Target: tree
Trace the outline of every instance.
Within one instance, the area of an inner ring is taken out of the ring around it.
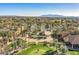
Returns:
[[[56,54],[60,55],[63,54],[67,54],[68,50],[65,44],[66,43],[60,42],[59,43],[57,39],[55,39],[53,44],[54,44],[55,49],[56,47]]]

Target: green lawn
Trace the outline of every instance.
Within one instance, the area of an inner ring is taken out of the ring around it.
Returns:
[[[79,55],[79,51],[69,51],[69,54],[72,55]]]
[[[40,45],[32,45],[30,48],[26,49],[23,50],[17,53],[19,55],[38,55],[45,54],[46,51],[52,50],[54,50],[46,46]]]

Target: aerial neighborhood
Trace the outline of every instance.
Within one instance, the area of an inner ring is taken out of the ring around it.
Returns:
[[[0,54],[9,55],[36,55],[34,54],[39,55],[68,55],[79,54],[78,49],[79,51],[79,17],[48,17],[42,16],[38,17],[34,17],[30,16],[32,17],[22,16],[0,16]]]

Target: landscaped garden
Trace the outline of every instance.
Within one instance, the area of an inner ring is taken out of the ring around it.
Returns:
[[[18,39],[9,44],[5,47],[5,54],[14,54],[19,50],[23,49],[27,47],[27,45],[26,41],[21,39]],[[16,52],[15,53],[15,51],[16,51]]]

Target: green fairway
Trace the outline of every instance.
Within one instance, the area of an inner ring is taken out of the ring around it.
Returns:
[[[30,48],[26,49],[23,50],[17,53],[19,55],[38,55],[45,54],[46,51],[52,50],[52,49],[46,46],[40,45],[32,45]]]
[[[69,51],[70,55],[79,55],[79,51]]]

